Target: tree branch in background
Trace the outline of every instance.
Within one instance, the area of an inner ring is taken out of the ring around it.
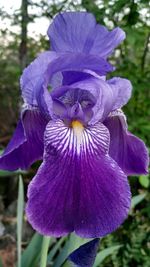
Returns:
[[[145,46],[143,53],[143,55],[141,59],[141,68],[142,72],[144,72],[146,59],[147,54],[148,50],[148,46],[150,41],[150,32],[149,32],[146,39]]]
[[[19,56],[21,69],[24,69],[26,67],[27,61],[27,28],[29,20],[28,13],[28,0],[22,0],[21,11],[21,40],[19,52]]]

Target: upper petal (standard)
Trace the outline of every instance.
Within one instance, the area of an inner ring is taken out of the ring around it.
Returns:
[[[48,35],[50,38],[51,45],[53,50],[59,52],[82,52],[88,54],[97,54],[100,56],[105,58],[111,54],[116,46],[117,46],[125,39],[125,32],[118,27],[111,31],[108,31],[106,27],[96,24],[96,20],[92,14],[85,12],[65,12],[57,15],[54,19],[48,30]]]

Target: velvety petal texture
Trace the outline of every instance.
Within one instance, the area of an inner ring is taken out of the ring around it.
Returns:
[[[94,263],[96,256],[99,245],[100,240],[101,239],[97,238],[93,240],[92,240],[81,246],[73,252],[72,252],[68,258],[69,262],[73,263],[71,265],[71,266],[78,267],[92,267]]]
[[[42,159],[43,156],[44,146],[43,138],[46,125],[48,123],[48,119],[39,112],[38,110],[34,109],[27,109],[29,110],[24,110],[21,115],[21,118],[18,123],[17,127],[11,140],[4,152],[0,157],[0,169],[8,170],[11,171],[19,169],[25,169],[29,168],[32,163],[37,160]]]
[[[45,137],[45,145],[44,160],[36,175],[29,185],[28,194],[28,199],[26,211],[28,220],[37,231],[44,235],[61,236],[73,231],[82,237],[92,237],[103,236],[115,230],[123,221],[126,217],[130,206],[130,190],[127,178],[114,160],[110,158],[108,154],[109,144],[109,133],[106,127],[100,122],[85,129],[80,122],[74,120],[72,127],[68,127],[61,121],[50,121],[47,126]]]
[[[96,20],[92,14],[85,12],[65,12],[57,15],[48,30],[48,35],[50,39],[52,50],[59,52],[82,52],[88,54],[96,54],[102,57],[106,57],[112,53],[115,47],[119,45],[123,41],[125,37],[125,33],[118,27],[111,31],[108,31],[106,27],[96,24]]]
[[[131,175],[135,174],[139,175],[142,174],[146,174],[148,173],[148,169],[149,159],[148,151],[143,141],[129,132],[127,129],[127,125],[125,115],[120,111],[116,111],[111,114],[104,123],[109,130],[110,134],[110,144],[109,153],[112,158],[117,162],[120,167],[127,175]]]

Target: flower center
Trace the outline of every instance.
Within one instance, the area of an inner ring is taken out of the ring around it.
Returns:
[[[77,120],[73,120],[71,123],[71,127],[73,128],[74,134],[75,139],[76,138],[77,151],[79,154],[80,150],[80,147],[82,142],[83,134],[82,135],[84,128],[83,124],[79,121]]]
[[[81,122],[77,120],[73,120],[71,123],[71,127],[75,130],[73,131],[83,131],[84,127],[82,123]]]

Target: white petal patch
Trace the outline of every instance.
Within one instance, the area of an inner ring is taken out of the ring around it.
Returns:
[[[72,154],[73,157],[75,155],[86,154],[88,150],[92,155],[97,155],[100,153],[105,153],[105,155],[108,151],[109,145],[109,132],[107,128],[100,122],[97,123],[93,126],[89,126],[85,127],[78,121],[73,121],[70,127],[64,124],[64,122],[60,120],[56,121],[50,121],[47,126],[46,128],[45,141],[48,145],[52,146],[53,149],[56,150],[63,155],[64,155],[68,152]]]

